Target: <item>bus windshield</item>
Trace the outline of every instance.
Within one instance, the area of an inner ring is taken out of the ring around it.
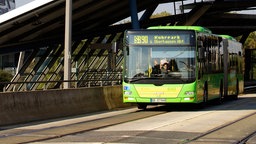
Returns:
[[[126,58],[125,69],[125,81],[132,83],[151,83],[150,80],[157,80],[155,79],[164,80],[163,83],[175,83],[173,82],[179,83],[190,82],[195,80],[195,46],[129,46],[129,54]]]
[[[195,59],[196,52],[195,43],[196,43],[195,36],[195,32],[190,30],[175,31],[175,30],[139,30],[135,31],[127,31],[126,35],[124,53],[124,81],[129,83],[154,84],[161,84],[182,83],[191,82],[195,80],[195,70],[196,72]]]

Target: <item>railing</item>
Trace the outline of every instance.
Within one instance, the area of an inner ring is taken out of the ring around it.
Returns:
[[[174,15],[178,14],[182,14],[187,13],[192,9],[186,10],[185,11],[184,6],[189,4],[193,4],[207,2],[207,3],[211,2],[215,2],[217,0],[197,0],[189,1],[185,0],[181,0],[179,1],[175,1],[173,2],[174,10]]]
[[[0,82],[0,92],[3,91],[3,92],[26,91],[40,90],[55,89],[62,89],[64,81],[65,82],[70,82],[71,84],[71,88],[87,87],[102,86],[121,84],[122,74],[122,70],[120,69],[109,71],[105,69],[88,69],[88,70],[75,73],[72,74],[72,79],[70,80],[60,80],[58,79],[62,79],[60,74],[59,78],[54,80],[47,79],[41,80],[22,81],[4,82]],[[8,86],[9,88],[11,84],[12,85],[12,89],[7,89]],[[82,77],[83,73],[85,74],[85,77]],[[35,86],[36,84],[36,87],[32,87]]]
[[[44,81],[26,82],[0,82],[0,86],[3,86],[3,91],[1,92],[5,92],[5,89],[7,85],[12,84],[17,84],[17,85],[21,84],[25,85],[26,89],[23,91],[28,91],[29,89],[29,85],[34,84],[42,84],[46,85],[50,83],[62,83],[59,89],[63,89],[63,83],[68,82],[73,84],[71,88],[78,88],[77,85],[77,83],[83,81],[81,82],[86,83],[82,86],[79,87],[87,87],[104,86],[108,86],[121,85],[122,81],[121,76],[120,78],[114,79],[100,79],[82,80],[70,80],[52,81]],[[36,89],[39,90],[47,90],[47,87],[43,87],[42,89]],[[15,90],[14,88],[13,93]]]
[[[201,2],[214,2],[216,0],[194,0],[194,3]]]

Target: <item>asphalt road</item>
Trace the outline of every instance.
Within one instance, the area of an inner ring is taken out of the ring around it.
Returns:
[[[0,143],[46,143],[57,144],[78,143],[93,143],[97,144],[106,143],[125,143],[154,144],[159,143],[163,144],[188,143],[196,144],[207,143],[233,144],[234,143],[256,143],[256,138],[254,134],[256,131],[256,94],[247,94],[245,95],[241,95],[238,100],[232,101],[227,101],[221,105],[210,104],[204,108],[200,109],[194,107],[190,105],[181,105],[156,107],[152,107],[145,111],[141,111],[134,108],[96,113],[80,116],[28,124],[9,127],[2,127],[0,133]]]
[[[190,109],[190,106],[180,107],[183,105],[178,105],[175,107],[171,107],[154,108],[147,111],[137,112],[143,115],[156,111],[157,112],[166,112],[141,119],[131,121],[90,131],[73,135],[70,135],[52,140],[46,141],[47,142],[92,142],[107,143],[105,142],[114,143],[139,143],[152,144],[159,143],[163,144],[178,143],[233,143],[238,143],[252,133],[256,131],[256,115],[254,115],[256,111],[256,97],[253,95],[241,96],[238,101],[229,101],[221,105],[208,104],[210,105],[203,109]],[[252,137],[249,141],[253,143]]]

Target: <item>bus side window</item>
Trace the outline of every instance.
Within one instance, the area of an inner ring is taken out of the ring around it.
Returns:
[[[198,44],[198,68],[199,66],[198,75],[198,79],[200,79],[203,75],[204,66],[205,62],[205,49],[203,45],[203,42],[199,40],[197,46]]]

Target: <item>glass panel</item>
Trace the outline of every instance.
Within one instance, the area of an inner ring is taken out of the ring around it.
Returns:
[[[125,60],[124,73],[124,81],[132,83],[149,83],[160,84],[173,83],[177,83],[192,82],[195,78],[195,38],[195,32],[190,30],[140,30],[136,31],[128,31],[126,37],[126,45],[124,51]]]
[[[129,49],[129,54],[126,61],[126,68],[127,72],[125,77],[131,80],[131,81],[141,79],[139,78],[146,79],[160,79],[164,78],[169,79],[177,79],[186,80],[190,79],[195,78],[195,47],[189,46],[184,46],[180,47],[176,46],[171,47],[163,46],[154,47],[152,46],[131,46]]]

